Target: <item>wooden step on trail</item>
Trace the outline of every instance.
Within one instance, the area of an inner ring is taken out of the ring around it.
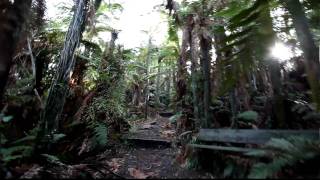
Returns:
[[[163,117],[170,117],[174,115],[174,113],[172,112],[160,112],[159,115]]]
[[[147,147],[151,148],[155,147],[160,148],[167,148],[171,147],[172,142],[169,140],[157,138],[147,137],[140,137],[128,135],[124,135],[123,138],[124,139],[130,143],[132,143],[137,146]]]

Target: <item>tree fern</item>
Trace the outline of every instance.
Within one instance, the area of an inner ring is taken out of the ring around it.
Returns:
[[[267,44],[272,38],[269,34],[265,34],[265,29],[261,28],[265,20],[264,13],[270,6],[270,2],[265,0],[257,0],[243,6],[241,6],[243,2],[233,1],[230,6],[215,13],[216,17],[224,18],[226,21],[226,29],[231,33],[221,42],[220,48],[216,50],[221,53],[228,54],[223,60],[218,62],[218,66],[225,75],[222,80],[224,81],[221,86],[220,93],[226,92],[235,85],[238,79],[239,75],[245,76],[257,69],[257,66],[261,66],[264,59],[266,48],[260,44]],[[243,8],[237,8],[239,7],[245,7]]]
[[[96,147],[102,147],[106,146],[108,141],[107,140],[108,133],[108,129],[106,125],[96,121],[92,121],[89,125],[89,127],[92,131],[92,135],[91,139]]]
[[[248,177],[251,178],[264,178],[273,177],[276,173],[280,172],[283,168],[288,166],[292,166],[304,160],[308,160],[320,156],[320,141],[316,141],[307,139],[303,137],[294,136],[284,139],[271,139],[266,145],[263,151],[255,152],[251,152],[247,154],[258,157],[265,156],[272,158],[272,162],[268,163],[258,163],[254,165]]]

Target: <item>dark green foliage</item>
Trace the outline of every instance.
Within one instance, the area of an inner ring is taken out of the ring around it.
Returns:
[[[246,122],[256,122],[258,118],[258,113],[254,111],[246,111],[244,112],[243,112],[237,115],[237,118]]]
[[[222,94],[226,92],[238,81],[236,77],[240,74],[245,75],[251,72],[264,61],[265,55],[261,48],[261,42],[263,42],[267,39],[272,37],[267,36],[264,31],[262,31],[260,27],[264,20],[264,15],[262,14],[269,6],[268,1],[257,0],[257,1],[247,8],[239,10],[239,8],[233,8],[234,6],[230,6],[226,9],[224,9],[217,13],[217,14],[225,17],[230,18],[228,22],[228,28],[231,32],[231,34],[225,38],[225,39],[222,43],[227,45],[222,48],[217,50],[228,54],[220,66],[221,70],[226,73],[223,85],[220,90]],[[239,1],[238,6],[241,4]],[[230,54],[227,52],[233,52]]]
[[[2,133],[8,128],[11,122],[12,116],[3,116],[3,114],[0,114],[0,163],[7,165],[14,162],[19,162],[31,157],[33,154],[35,138],[36,128],[32,130],[24,137],[20,139],[13,141],[12,142],[11,137],[7,137]]]
[[[90,141],[93,143],[93,148],[98,147],[98,148],[102,148],[106,146],[108,142],[108,129],[106,125],[98,122],[96,121],[90,121],[88,126],[92,132],[92,136]]]
[[[258,163],[254,165],[248,177],[256,179],[257,178],[273,178],[278,177],[275,175],[286,167],[293,167],[298,164],[305,162],[309,162],[307,160],[313,159],[320,156],[320,142],[311,140],[301,137],[289,137],[285,139],[272,139],[265,145],[264,151],[260,151],[257,153],[253,152],[247,155],[250,155],[258,157],[262,156],[266,156],[272,159],[270,163]]]

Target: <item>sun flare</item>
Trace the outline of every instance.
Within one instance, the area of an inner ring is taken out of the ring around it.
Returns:
[[[273,57],[280,61],[284,61],[289,60],[292,56],[292,52],[289,47],[284,44],[280,42],[276,42],[274,46],[271,49],[271,53],[272,57]]]

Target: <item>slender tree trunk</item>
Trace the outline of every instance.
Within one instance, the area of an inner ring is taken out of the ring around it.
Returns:
[[[141,93],[140,84],[135,84],[134,86],[134,90],[133,95],[132,104],[135,106],[139,106],[141,97]]]
[[[216,74],[215,72],[216,78],[215,76],[216,90],[215,89],[216,95],[217,94],[220,88],[223,87],[223,83],[225,76],[224,77],[225,72],[223,66],[223,60],[229,57],[231,53],[231,50],[225,53],[221,52],[221,49],[226,46],[226,42],[225,40],[227,37],[225,33],[225,28],[222,26],[219,27],[216,27],[215,31],[214,29],[214,39],[215,43],[214,44],[216,51]],[[237,92],[237,88],[233,88],[228,92],[229,96],[229,101],[231,113],[232,114],[231,127],[236,127],[237,125],[236,118],[238,111],[238,107],[239,105],[238,100],[236,96]],[[223,22],[222,20],[216,19],[216,23],[222,24]]]
[[[87,0],[78,0],[76,6],[73,18],[71,22],[67,33],[65,39],[63,50],[61,51],[60,58],[55,79],[54,79],[50,88],[49,93],[46,104],[45,109],[42,115],[42,130],[44,134],[40,133],[40,138],[42,138],[41,135],[51,135],[58,130],[59,121],[65,102],[67,94],[69,89],[68,84],[75,64],[75,60],[74,55],[75,51],[78,46],[80,40],[84,29],[86,13],[86,8]]]
[[[0,3],[0,103],[2,99],[12,63],[12,60],[16,46],[17,44],[25,22],[31,7],[31,0],[15,0],[13,4],[8,0],[1,0]]]
[[[165,88],[167,88],[166,91],[168,102],[166,103],[170,104],[171,100],[171,88],[172,74],[172,73],[170,68],[168,74],[166,84],[167,87]]]
[[[149,40],[147,53],[146,64],[146,73],[147,79],[145,90],[145,118],[147,121],[148,115],[148,110],[149,94],[149,76],[148,78],[149,74],[149,66],[151,58],[151,49],[152,43],[151,45],[152,41],[151,43],[152,40],[150,36]]]
[[[211,96],[210,81],[210,70],[211,60],[211,56],[210,52],[212,48],[212,41],[210,37],[207,37],[203,34],[201,34],[200,37],[200,49],[201,53],[202,69],[204,84],[203,83],[204,91],[203,99],[204,105],[204,121],[202,122],[202,126],[203,128],[207,128],[211,126],[211,122],[212,118],[210,111]]]
[[[181,46],[180,57],[179,56],[177,67],[178,65],[177,80],[177,101],[179,105],[178,106],[180,109],[180,111],[185,104],[185,97],[187,89],[186,77],[187,75],[186,65],[187,57],[187,52],[189,36],[189,28],[186,24],[183,28],[182,42]]]
[[[268,7],[266,9],[262,11],[261,16],[260,18],[263,25],[263,27],[262,27],[265,31],[266,32],[262,35],[264,47],[264,57],[268,57],[269,56],[266,60],[270,74],[270,78],[272,86],[273,98],[273,112],[275,115],[275,123],[276,121],[275,127],[280,128],[284,127],[285,117],[283,104],[283,100],[282,85],[281,78],[280,65],[278,61],[272,58],[270,58],[269,52],[269,47],[272,47],[276,39],[276,37],[275,33],[273,29],[272,19],[270,15],[270,11]]]
[[[298,40],[304,54],[306,67],[308,76],[308,80],[312,90],[312,94],[313,98],[317,105],[317,110],[320,111],[320,78],[319,51],[319,47],[316,46],[309,28],[308,21],[303,10],[303,8],[299,0],[285,0],[287,1],[282,0],[292,17],[294,26],[296,30]]]
[[[159,57],[158,62],[157,74],[156,81],[156,95],[155,93],[156,97],[155,95],[156,106],[159,107],[160,105],[160,86],[161,70],[161,60]]]
[[[176,73],[177,69],[176,70],[175,66],[172,66],[172,72],[171,70],[172,76],[172,84],[173,90],[176,94],[178,92],[177,87],[177,71]],[[178,109],[177,107],[178,107],[176,103],[174,103],[173,106],[173,108],[175,112],[179,110]],[[171,101],[176,102],[176,97],[171,97]]]
[[[252,91],[254,91],[254,92],[258,90],[257,85],[257,81],[255,72],[252,72],[251,75],[252,81],[251,85],[252,83]]]
[[[110,64],[115,62],[113,62],[114,60],[113,54],[115,47],[115,41],[116,41],[118,37],[118,33],[116,31],[112,31],[111,34],[111,38],[110,42],[107,42],[102,56],[100,70],[102,70],[102,71],[108,67],[108,63]]]
[[[273,102],[274,108],[273,110],[275,114],[276,118],[276,127],[277,127],[281,128],[285,126],[285,122],[284,105],[284,98],[282,94],[282,84],[281,80],[280,63],[275,60],[271,60],[269,67],[270,74],[271,78],[272,87],[273,95]]]
[[[218,92],[218,91],[222,85],[223,79],[223,71],[222,64],[223,58],[226,58],[226,55],[223,54],[220,49],[221,49],[226,46],[225,40],[227,36],[226,36],[224,27],[216,27],[215,31],[214,32],[214,44],[216,51],[215,50],[216,56],[216,64],[215,83],[216,85],[215,94],[219,93]]]
[[[199,97],[198,99],[199,94],[197,90],[198,90],[198,82],[199,72],[198,58],[199,56],[197,43],[197,38],[199,27],[199,25],[193,20],[191,20],[195,17],[191,16],[192,19],[190,20],[189,20],[192,28],[190,29],[189,40],[191,55],[191,81],[192,79],[191,86],[193,98],[193,108],[195,120],[196,127],[199,128],[200,126],[200,122],[199,103]]]
[[[32,42],[30,37],[27,37],[27,43],[28,49],[30,56],[32,67],[32,75],[35,82],[36,79],[36,60],[33,53],[32,48]]]
[[[232,128],[236,128],[237,127],[237,123],[236,119],[237,121],[238,108],[239,104],[237,98],[236,99],[237,92],[236,88],[231,88],[233,89],[229,91],[229,98],[230,106],[232,117],[231,126]]]
[[[250,102],[250,96],[246,87],[246,81],[247,83],[246,76],[245,74],[244,74],[239,77],[239,82],[238,80],[239,84],[238,88],[239,90],[237,91],[241,93],[241,96],[243,100],[244,111],[245,109],[246,111],[251,109]]]

